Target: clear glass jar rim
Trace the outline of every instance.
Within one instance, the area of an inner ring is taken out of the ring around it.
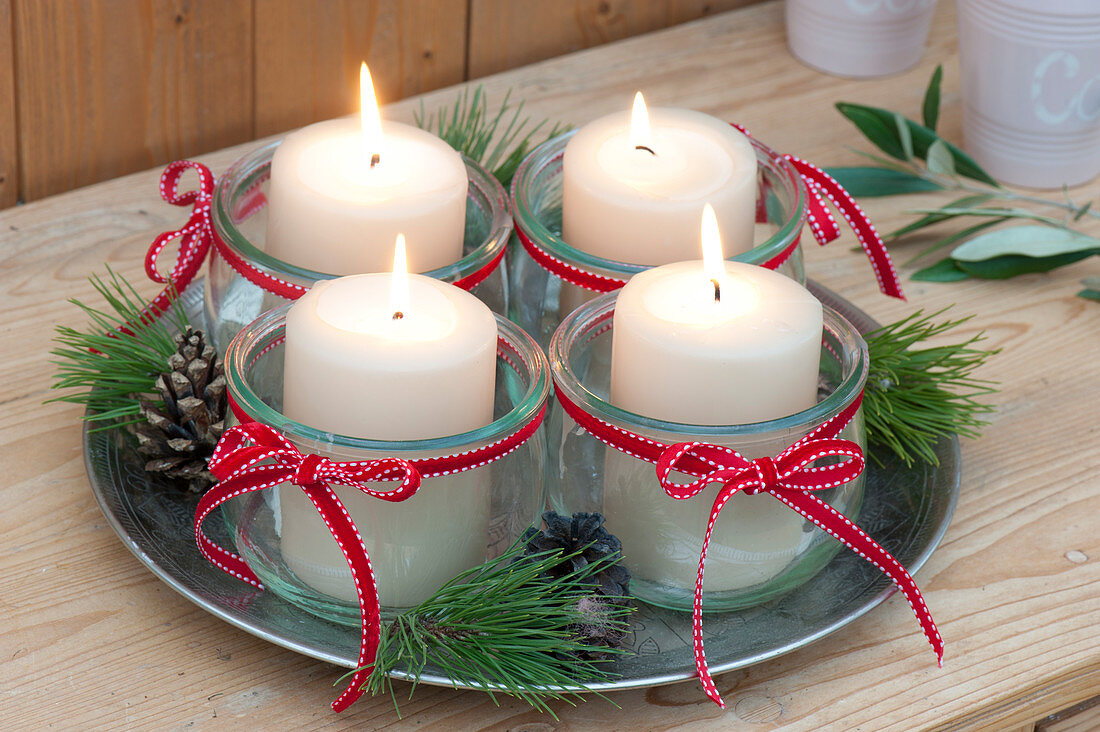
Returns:
[[[518,167],[511,186],[512,209],[516,224],[542,248],[568,263],[598,274],[626,280],[652,266],[620,262],[593,255],[573,247],[547,229],[528,207],[527,190],[534,175],[548,164],[560,169],[565,146],[577,130],[572,130],[544,142],[531,151]],[[758,164],[762,161],[770,162],[792,195],[792,214],[779,230],[762,243],[728,259],[760,265],[774,258],[790,247],[800,234],[806,221],[805,190],[799,174],[785,157],[754,138],[748,137],[757,155]]]
[[[333,434],[293,420],[264,402],[252,388],[246,375],[249,364],[255,356],[257,347],[264,347],[268,339],[285,326],[286,312],[293,306],[292,302],[266,312],[241,331],[228,346],[225,356],[225,373],[230,393],[240,408],[253,419],[276,429],[292,440],[298,439],[330,444],[336,447],[392,454],[434,452],[460,452],[499,440],[516,431],[534,417],[546,403],[550,387],[549,367],[545,354],[525,331],[498,314],[494,314],[498,327],[498,336],[509,342],[520,356],[522,364],[511,365],[527,382],[525,394],[511,410],[484,427],[454,435],[428,439],[395,441],[360,438]],[[498,383],[496,389],[506,388]]]
[[[212,204],[212,222],[217,236],[236,254],[248,263],[276,276],[312,282],[336,278],[342,275],[319,272],[297,266],[276,258],[255,246],[237,227],[230,212],[230,205],[237,190],[264,170],[269,168],[275,150],[283,140],[279,139],[241,156],[217,181]],[[475,195],[474,190],[482,192],[488,200],[489,231],[485,239],[473,250],[454,263],[422,273],[427,276],[445,281],[454,281],[473,274],[489,264],[507,245],[512,229],[507,194],[498,180],[475,161],[463,155],[471,187],[467,194],[468,198]],[[227,185],[230,180],[234,183],[232,189]]]
[[[607,327],[610,334],[612,327],[612,316],[618,295],[615,291],[600,296],[580,307],[564,319],[552,337],[549,348],[549,359],[551,374],[556,386],[564,391],[568,398],[589,413],[604,421],[635,426],[647,434],[664,433],[712,437],[741,437],[787,431],[824,422],[841,411],[862,392],[869,370],[870,361],[866,343],[852,324],[833,308],[823,304],[824,329],[838,339],[845,348],[845,352],[854,354],[856,360],[853,368],[827,396],[809,409],[774,420],[741,425],[699,425],[659,420],[624,410],[599,397],[583,384],[571,368],[569,361],[571,349],[595,327]]]

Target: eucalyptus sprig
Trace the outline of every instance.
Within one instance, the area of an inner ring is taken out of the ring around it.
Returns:
[[[573,702],[582,697],[576,690],[579,684],[608,681],[616,676],[605,661],[588,659],[584,652],[593,648],[580,642],[572,627],[594,621],[584,602],[593,595],[595,575],[621,559],[614,553],[555,579],[549,577],[549,570],[571,556],[558,549],[525,556],[522,541],[518,541],[500,556],[455,577],[427,600],[405,612],[384,627],[373,671],[363,688],[372,694],[387,692],[397,701],[389,674],[399,668],[412,678],[411,695],[429,663],[457,684],[484,689],[495,699],[493,688],[523,700],[539,710],[554,715],[547,702],[554,700]],[[625,630],[629,606],[601,602],[598,622]],[[625,651],[600,648],[611,655]]]
[[[1081,203],[1072,199],[1064,187],[1061,199],[1050,199],[1012,191],[1002,186],[967,154],[937,134],[943,67],[937,67],[925,92],[922,108],[922,124],[886,109],[844,102],[835,106],[886,156],[854,150],[877,165],[829,168],[829,172],[855,196],[869,197],[937,191],[951,191],[966,194],[940,207],[912,209],[909,213],[920,215],[918,219],[884,236],[887,242],[959,217],[978,221],[940,239],[905,263],[910,265],[934,253],[955,246],[948,257],[913,274],[913,280],[952,281],[971,277],[1001,279],[1028,272],[1048,271],[1100,253],[1100,240],[1071,228],[1085,217],[1100,218],[1091,201]],[[1030,225],[988,230],[1011,221],[1028,221]]]
[[[102,310],[72,298],[68,301],[81,309],[91,320],[84,332],[67,326],[57,326],[54,341],[59,346],[51,351],[57,370],[51,388],[77,391],[49,399],[47,403],[58,401],[85,405],[84,420],[104,423],[95,429],[105,429],[120,424],[140,421],[140,405],[136,395],[148,395],[155,400],[154,377],[164,369],[168,357],[176,351],[175,333],[184,330],[188,324],[187,316],[177,302],[163,317],[143,319],[147,303],[127,280],[109,268],[106,280],[94,274],[90,279],[93,286],[106,301],[109,308]]]
[[[530,118],[521,116],[524,105],[522,101],[513,108],[509,103],[511,91],[507,92],[498,110],[491,115],[488,108],[487,96],[480,85],[471,91],[467,87],[449,108],[443,107],[431,114],[426,114],[423,104],[414,116],[417,125],[436,134],[454,148],[488,169],[504,186],[508,186],[520,163],[536,143],[536,135],[548,124],[545,119],[533,124]],[[554,123],[544,139],[549,139],[569,130],[571,126]]]
[[[974,378],[973,373],[1000,349],[988,350],[976,347],[985,337],[980,333],[960,342],[946,345],[921,346],[966,322],[969,318],[933,322],[944,310],[927,315],[920,311],[865,335],[871,357],[863,404],[869,443],[892,451],[909,467],[918,459],[939,465],[934,448],[940,437],[956,434],[976,438],[988,421],[982,418],[993,411],[993,406],[980,402],[980,398],[996,392],[996,382]],[[871,450],[870,455],[880,466],[883,461]]]

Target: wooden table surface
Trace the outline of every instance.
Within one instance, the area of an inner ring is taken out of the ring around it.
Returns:
[[[589,729],[1016,729],[1100,694],[1100,433],[1098,422],[1100,306],[1074,296],[1082,277],[1100,274],[1096,258],[1050,273],[1000,281],[934,284],[905,281],[908,304],[879,296],[867,262],[851,250],[852,238],[808,252],[808,273],[885,322],[922,308],[934,310],[955,303],[954,315],[976,315],[960,336],[982,330],[1001,352],[982,373],[1003,383],[994,422],[979,441],[964,441],[962,495],[946,540],[917,577],[947,643],[945,665],[938,669],[905,602],[897,595],[868,615],[808,648],[716,679],[730,709],[720,710],[692,683],[612,694],[616,707],[598,698],[578,706],[555,705],[558,721],[509,699],[496,706],[483,694],[425,687],[403,705],[399,721],[388,698],[366,699],[338,717],[327,707],[342,670],[275,647],[210,616],[162,584],[121,545],[96,506],[83,467],[79,408],[44,403],[53,371],[48,358],[53,324],[85,325],[67,297],[97,301],[86,278],[108,264],[140,283],[142,252],[156,234],[182,223],[185,213],[158,200],[156,171],[149,170],[0,213],[0,330],[3,334],[0,517],[0,723],[6,728],[319,728],[324,727],[548,730]],[[769,3],[505,73],[484,81],[495,100],[511,86],[532,113],[578,124],[628,105],[635,87],[644,89],[651,104],[688,106],[743,123],[771,146],[829,166],[858,160],[846,146],[867,146],[833,108],[835,100],[865,101],[916,115],[926,80],[937,62],[945,64],[943,134],[960,140],[958,72],[953,3],[940,3],[924,62],[894,78],[855,82],[822,75],[799,64],[785,50],[780,3]],[[884,231],[907,219],[904,209],[943,200],[931,197],[869,200],[865,207]],[[217,174],[254,144],[203,156]],[[389,107],[390,117],[410,119],[415,99]],[[452,98],[451,89],[425,97],[429,109]],[[917,251],[911,243],[895,248],[900,261]],[[1096,199],[1100,181],[1076,192]],[[1091,220],[1085,230],[1100,236],[1100,222]]]

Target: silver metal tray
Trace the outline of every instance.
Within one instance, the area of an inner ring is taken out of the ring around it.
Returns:
[[[343,667],[355,668],[360,631],[321,620],[266,592],[260,592],[217,569],[201,556],[193,539],[193,517],[197,498],[160,486],[147,475],[130,439],[120,430],[93,432],[84,431],[85,464],[94,495],[107,519],[126,546],[161,580],[208,612],[256,636],[299,653]],[[857,619],[890,597],[895,588],[880,572],[852,552],[842,549],[830,564],[806,584],[778,600],[743,611],[707,614],[704,624],[710,669],[715,674],[755,664],[808,645]],[[939,467],[919,463],[910,469],[890,459],[884,468],[868,462],[865,498],[857,522],[914,574],[939,544],[954,512],[960,484],[960,456],[957,438],[938,444]],[[613,682],[589,685],[578,690],[601,691],[648,687],[696,678],[691,645],[691,615],[638,604],[626,647],[635,652],[614,661],[619,677]],[[810,289],[864,332],[877,324],[841,297],[812,282]],[[202,284],[198,281],[184,295],[185,309],[196,318],[201,311]],[[424,683],[470,689],[429,668],[419,681]],[[220,520],[207,521],[207,527],[219,544],[231,545]],[[408,678],[398,669],[395,678]]]

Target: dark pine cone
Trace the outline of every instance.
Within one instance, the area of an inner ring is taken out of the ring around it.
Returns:
[[[552,567],[549,573],[552,579],[561,577],[610,555],[621,552],[621,542],[603,527],[605,519],[600,513],[575,512],[570,519],[548,510],[542,517],[547,529],[541,531],[530,527],[523,536],[526,555],[561,549],[563,554],[576,554],[563,560]],[[600,648],[617,648],[627,635],[620,622],[611,622],[611,611],[630,603],[630,572],[622,565],[621,558],[593,577],[593,594],[582,598],[576,608],[586,620],[573,627],[577,640],[586,645],[591,646],[592,650],[581,654],[584,658],[597,659],[606,657]]]
[[[216,357],[215,348],[206,344],[203,333],[189,328],[174,338],[178,349],[167,361],[168,371],[156,376],[155,387],[163,401],[159,405],[148,399],[140,399],[143,421],[130,427],[138,440],[138,452],[147,459],[145,469],[178,482],[192,492],[202,492],[216,481],[207,470],[207,460],[224,431],[227,402],[223,365]]]

